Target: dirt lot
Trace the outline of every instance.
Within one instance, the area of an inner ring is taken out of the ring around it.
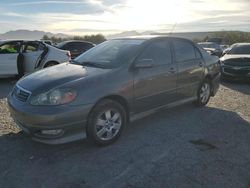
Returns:
[[[207,107],[197,108],[190,104],[166,110],[130,124],[120,140],[115,144],[101,148],[90,145],[85,140],[68,144],[56,146],[51,146],[33,142],[25,135],[18,131],[8,113],[5,99],[13,84],[12,80],[1,80],[0,86],[0,187],[9,187],[40,188],[49,187],[53,188],[60,187],[70,187],[74,188],[87,187],[122,187],[127,188],[144,187],[219,187],[250,187],[250,84],[244,83],[223,83],[216,97],[212,98]]]

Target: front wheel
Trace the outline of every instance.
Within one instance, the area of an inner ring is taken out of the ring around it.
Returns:
[[[124,127],[125,127],[126,123],[126,113],[123,107],[118,103],[114,101],[110,100],[104,100],[101,102],[94,108],[89,117],[87,128],[86,130],[88,139],[93,143],[98,145],[102,145],[102,146],[110,144],[116,141],[120,136]]]
[[[211,85],[209,81],[208,80],[204,80],[206,81],[203,81],[198,90],[197,95],[197,99],[195,103],[198,106],[204,106],[208,103],[211,96]]]

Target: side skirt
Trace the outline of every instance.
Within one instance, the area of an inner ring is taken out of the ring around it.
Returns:
[[[194,97],[193,97],[179,101],[167,104],[167,105],[160,106],[156,108],[143,112],[136,114],[131,114],[130,117],[130,122],[132,122],[136,120],[141,119],[147,116],[155,113],[164,109],[167,109],[177,106],[187,103],[195,101],[198,98]]]

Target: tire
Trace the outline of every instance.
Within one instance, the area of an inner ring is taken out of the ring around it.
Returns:
[[[103,146],[108,145],[115,142],[121,135],[122,132],[126,124],[126,113],[122,105],[114,101],[107,99],[105,99],[96,105],[90,114],[88,120],[88,122],[86,130],[88,140],[92,143],[96,145]]]
[[[51,67],[59,64],[56,62],[47,62],[49,63],[45,64],[44,68]]]
[[[198,106],[204,106],[209,102],[211,95],[211,93],[212,89],[211,84],[209,80],[204,80],[201,84],[197,92],[197,100],[195,101],[195,105]]]

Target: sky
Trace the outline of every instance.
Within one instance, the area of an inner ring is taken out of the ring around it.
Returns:
[[[0,0],[0,34],[10,30],[25,29],[46,31],[56,33],[62,33],[78,35],[99,33],[106,34],[118,33],[124,31],[130,31],[135,30],[139,32],[147,31],[162,32],[170,32],[173,30],[176,32],[199,31],[209,31],[232,30],[250,31],[250,0],[102,0],[39,0]]]

